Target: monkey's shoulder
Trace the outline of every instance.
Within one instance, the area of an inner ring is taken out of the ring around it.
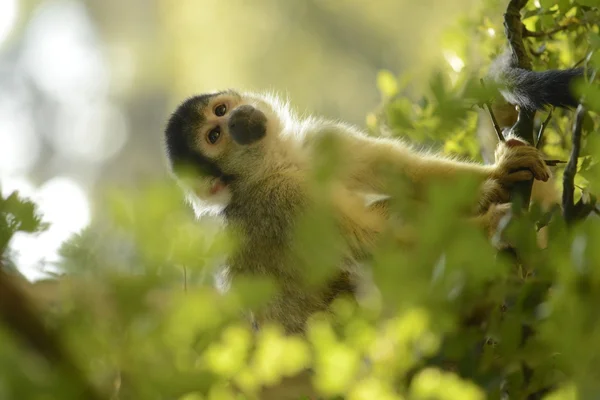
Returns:
[[[320,119],[322,120],[313,120],[303,125],[300,136],[301,140],[301,147],[306,150],[312,153],[316,151],[323,150],[330,148],[337,148],[346,149],[350,146],[358,144],[371,139],[367,134],[357,127],[342,122]]]

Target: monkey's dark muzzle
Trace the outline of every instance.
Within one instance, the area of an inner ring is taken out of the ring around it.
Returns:
[[[264,113],[257,109],[249,105],[243,105],[234,110],[230,116],[228,124],[229,132],[234,141],[242,145],[249,145],[263,138],[266,134],[267,119]]]

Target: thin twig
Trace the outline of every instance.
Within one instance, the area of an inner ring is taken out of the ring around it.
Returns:
[[[576,68],[577,67],[589,58],[591,54],[591,52],[588,52],[586,49],[586,55],[575,63],[572,67],[572,68]],[[589,45],[588,48],[589,50]]]
[[[575,221],[576,213],[574,202],[574,192],[575,188],[574,184],[574,180],[577,170],[577,165],[581,147],[581,136],[584,116],[586,111],[584,106],[581,103],[577,108],[575,122],[573,127],[572,144],[572,148],[569,160],[564,170],[563,177],[563,194],[562,199],[563,215],[567,225]]]
[[[552,36],[552,35],[565,30],[571,27],[575,26],[580,25],[580,22],[572,22],[567,24],[558,26],[548,31],[530,31],[524,27],[523,30],[523,37],[534,37],[539,38],[541,37]]]
[[[544,43],[537,49],[531,49],[530,47],[530,52],[533,56],[538,57],[539,57],[545,52],[546,48],[546,44]]]
[[[573,27],[583,26],[584,25],[590,24],[594,25],[599,23],[595,20],[588,20],[584,19],[580,20],[571,18],[566,23],[560,24],[554,28],[547,31],[541,31],[533,32],[535,31],[530,31],[525,27],[523,27],[523,37],[534,37],[538,38],[550,36]]]
[[[505,140],[500,127],[495,116],[491,107],[491,103],[489,101],[485,101],[484,104],[489,114],[495,131],[500,142],[504,142]],[[481,85],[485,88],[484,80],[480,78]]]
[[[544,161],[546,165],[551,166],[555,166],[558,164],[568,163],[567,162],[567,161],[555,159],[545,159]]]
[[[541,125],[538,134],[536,143],[535,147],[539,149],[541,143],[543,138],[543,134],[552,117],[553,111],[554,111],[554,107],[552,106],[546,118]]]

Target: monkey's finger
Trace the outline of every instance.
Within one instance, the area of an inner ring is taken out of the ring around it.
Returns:
[[[510,160],[512,164],[512,168],[509,168],[509,171],[514,171],[526,169],[530,170],[533,174],[533,178],[546,182],[550,177],[550,171],[548,167],[543,160],[536,151],[529,151],[532,149],[529,147],[520,147],[520,149],[526,150],[521,153],[521,157],[516,160]]]
[[[510,184],[523,181],[528,181],[533,179],[534,175],[532,171],[528,170],[519,170],[508,174],[503,177],[503,182],[506,184]]]
[[[540,159],[535,165],[533,169],[533,171],[535,179],[540,180],[546,182],[550,177],[550,171],[548,167],[545,163],[544,160]]]

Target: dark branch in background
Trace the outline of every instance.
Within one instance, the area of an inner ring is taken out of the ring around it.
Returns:
[[[509,43],[512,54],[511,55],[516,66],[523,69],[531,70],[531,61],[526,51],[523,41],[523,36],[524,26],[521,20],[521,10],[526,4],[528,0],[511,0],[504,15],[504,21],[505,35]],[[529,111],[523,108],[520,108],[517,121],[511,129],[512,133],[519,138],[528,142],[529,144],[534,145],[534,123],[535,111]],[[533,180],[521,182],[516,184],[511,192],[511,200],[516,201],[520,201],[522,209],[528,209],[532,190]]]
[[[567,225],[570,225],[579,220],[587,218],[591,213],[596,211],[597,204],[597,199],[591,195],[587,202],[583,194],[578,202],[574,205],[574,190],[575,188],[574,179],[577,172],[578,159],[581,149],[581,138],[583,125],[587,112],[583,104],[584,100],[582,99],[577,109],[572,138],[572,148],[569,160],[563,174],[563,195],[562,200],[563,216]],[[597,70],[593,70],[591,75],[588,80],[589,83],[593,82],[596,76]],[[589,60],[593,52],[589,52],[585,58]]]
[[[84,400],[98,400],[103,399],[83,376],[81,372],[67,355],[57,336],[44,325],[29,298],[25,295],[12,276],[6,272],[0,263],[0,322],[22,342],[35,351],[55,367],[65,374],[71,386],[78,389],[82,394],[78,397]]]
[[[575,121],[573,128],[572,143],[572,148],[569,160],[565,168],[563,175],[563,194],[562,199],[563,215],[566,223],[569,224],[573,223],[577,218],[577,209],[574,203],[574,191],[575,189],[574,180],[577,170],[578,159],[581,148],[581,136],[584,116],[586,111],[584,107],[580,104],[577,109]]]

